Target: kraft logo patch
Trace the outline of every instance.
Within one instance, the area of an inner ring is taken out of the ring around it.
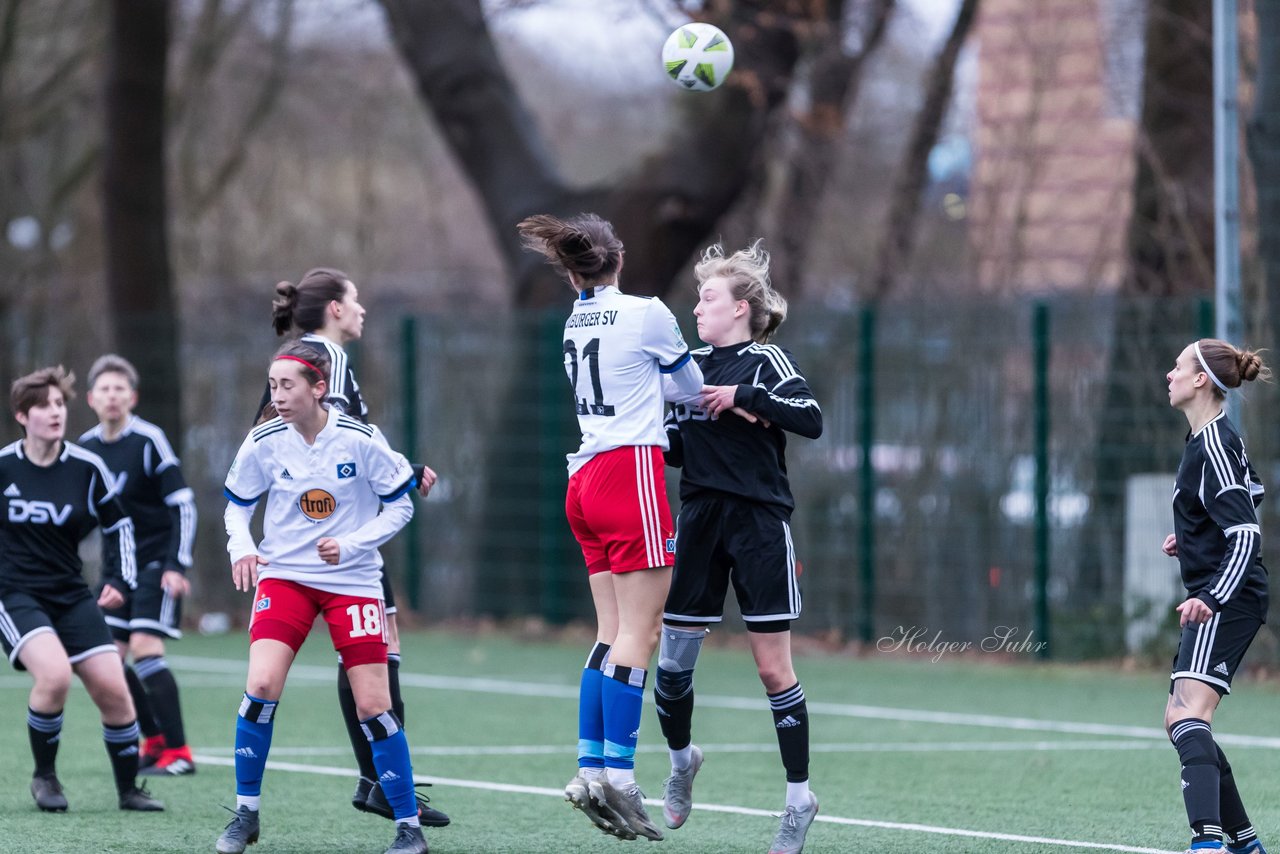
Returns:
[[[298,498],[298,507],[306,517],[315,521],[322,521],[328,518],[335,512],[337,504],[335,498],[326,490],[315,488],[307,491]]]
[[[270,597],[264,597],[258,601],[255,606],[255,612],[260,612],[266,610],[270,607],[271,601]]]
[[[338,479],[346,479],[355,477],[357,473],[356,463],[352,462],[345,462],[337,465],[337,475]]]

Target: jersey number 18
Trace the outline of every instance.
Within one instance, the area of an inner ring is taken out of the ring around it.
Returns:
[[[593,403],[588,403],[586,397],[578,398],[579,364],[577,345],[573,340],[564,341],[564,350],[566,367],[575,396],[575,408],[578,415],[615,416],[614,405],[605,404],[599,369],[599,356],[600,338],[592,338],[582,349],[582,358],[585,362],[590,375],[593,398]]]

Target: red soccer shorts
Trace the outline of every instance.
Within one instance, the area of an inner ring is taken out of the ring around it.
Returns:
[[[263,579],[258,583],[250,626],[251,642],[263,639],[273,639],[286,644],[296,653],[301,647],[317,615],[323,612],[335,650],[341,654],[343,666],[349,669],[357,665],[388,662],[384,606],[382,601],[375,598],[333,594],[284,579]]]
[[[657,446],[624,446],[596,455],[570,477],[566,499],[566,513],[572,530],[582,550],[589,574],[606,571],[621,573],[674,564],[675,550],[674,527],[666,494],[662,452]]]

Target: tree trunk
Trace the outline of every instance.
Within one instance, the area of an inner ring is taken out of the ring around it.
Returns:
[[[167,242],[164,133],[166,73],[170,7],[167,0],[112,0],[105,96],[106,131],[103,158],[103,200],[107,302],[117,351],[135,364],[141,376],[140,408],[164,430],[176,447],[181,445],[181,391],[178,346],[178,323]]]
[[[1264,287],[1273,341],[1280,332],[1280,0],[1256,0],[1256,15],[1258,30],[1258,56],[1255,109],[1247,128],[1248,149],[1252,163],[1258,202],[1259,253],[1264,276]]]
[[[1084,558],[1074,601],[1079,608],[1119,607],[1123,585],[1124,489],[1130,476],[1141,472],[1173,472],[1180,455],[1179,438],[1186,425],[1178,414],[1170,410],[1162,376],[1195,333],[1194,296],[1211,294],[1213,278],[1213,126],[1210,120],[1213,104],[1212,4],[1198,0],[1158,0],[1150,5],[1146,29],[1142,113],[1136,148],[1137,166],[1133,193],[1134,205],[1127,237],[1128,269],[1116,301],[1105,398],[1099,411],[1092,535],[1085,539],[1097,551]],[[1097,639],[1113,651],[1122,639],[1122,620],[1097,620],[1112,636]]]
[[[878,250],[870,291],[866,296],[873,300],[879,300],[891,292],[899,278],[908,271],[918,229],[917,224],[922,194],[926,183],[929,154],[937,143],[951,98],[956,64],[978,10],[979,0],[963,0],[949,37],[935,60],[927,81],[924,101],[919,112],[899,170],[892,195],[886,229]]]
[[[521,218],[536,213],[571,214],[591,209],[613,222],[629,250],[624,285],[632,292],[661,295],[741,193],[756,168],[770,113],[784,100],[798,53],[789,0],[739,0],[715,21],[729,32],[736,48],[737,67],[720,91],[677,99],[682,114],[676,134],[663,151],[636,165],[618,184],[574,192],[558,172],[554,158],[500,62],[478,0],[437,0],[428,4],[406,0],[381,0],[392,35],[428,109],[434,114],[449,145],[481,197],[493,232],[513,276],[513,304],[523,308],[551,306],[563,296],[562,287],[539,257],[521,249],[514,227]]]
[[[771,167],[759,222],[753,233],[771,235],[771,275],[774,281],[785,283],[789,295],[794,298],[802,293],[813,226],[837,164],[838,147],[845,134],[847,120],[859,93],[866,64],[882,43],[898,0],[872,0],[860,28],[856,51],[846,48],[851,36],[844,26],[845,2],[831,2],[817,43],[807,51],[813,54],[807,104],[788,116],[776,144],[782,149],[777,167]]]

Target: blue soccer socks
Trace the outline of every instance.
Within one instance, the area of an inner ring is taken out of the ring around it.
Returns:
[[[237,807],[244,806],[256,811],[259,807],[263,775],[271,743],[274,717],[279,703],[254,697],[245,693],[241,703],[236,723],[235,750],[235,765],[237,785]]]
[[[408,743],[400,722],[393,710],[387,710],[381,714],[361,721],[361,726],[372,747],[374,762],[383,793],[392,808],[395,821],[415,826],[419,824],[417,804],[414,794],[413,775]]]

